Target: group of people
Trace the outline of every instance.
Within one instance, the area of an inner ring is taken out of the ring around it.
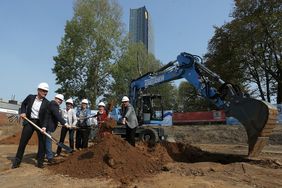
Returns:
[[[16,155],[11,168],[18,168],[22,161],[26,146],[34,131],[37,132],[38,139],[37,166],[39,168],[44,168],[43,161],[44,163],[45,155],[48,163],[54,163],[54,157],[61,155],[62,148],[58,145],[55,156],[53,155],[52,148],[52,140],[44,135],[47,134],[51,135],[55,131],[59,122],[62,127],[61,129],[60,142],[63,143],[68,132],[69,134],[69,144],[71,149],[74,149],[74,143],[76,149],[80,150],[83,148],[87,148],[91,129],[91,124],[90,119],[91,115],[91,111],[88,107],[88,100],[84,98],[81,102],[81,106],[77,109],[75,114],[73,99],[66,100],[66,108],[61,111],[59,106],[64,102],[64,96],[58,93],[52,101],[47,101],[46,96],[49,90],[49,84],[43,82],[38,85],[36,95],[28,95],[21,104],[20,112],[20,116],[23,120],[23,126],[20,141]],[[138,123],[136,115],[133,107],[129,102],[129,98],[125,95],[122,99],[122,124],[126,126],[126,140],[133,146],[135,146],[135,134]],[[103,101],[98,104],[98,111],[95,116],[97,119],[99,131],[97,136],[102,137],[111,134],[111,130],[104,127],[103,123],[110,117]],[[41,129],[37,129],[33,124],[37,125]],[[74,133],[76,132],[75,143],[74,140]]]

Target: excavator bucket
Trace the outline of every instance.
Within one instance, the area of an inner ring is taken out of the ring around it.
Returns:
[[[248,145],[249,149],[248,154],[249,157],[256,157],[260,153],[263,148],[268,142],[269,137],[271,134],[277,123],[277,117],[278,113],[277,108],[270,104],[266,102],[250,98],[244,98],[238,97],[230,100],[230,105],[226,112],[226,115],[234,117],[239,120],[244,127],[247,133],[248,139]]]

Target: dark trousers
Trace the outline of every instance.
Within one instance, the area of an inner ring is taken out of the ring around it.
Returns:
[[[90,131],[92,129],[88,128],[81,128],[77,130],[76,133],[76,149],[85,148],[89,147],[88,146],[89,137]]]
[[[126,139],[128,143],[135,147],[135,135],[137,127],[133,128],[133,129],[128,126],[126,126]]]
[[[74,149],[74,129],[69,129],[65,127],[62,127],[60,137],[60,142],[63,143],[64,143],[64,142],[67,132],[69,132],[69,142],[70,148]],[[55,152],[59,155],[61,152],[62,149],[59,145],[57,148],[57,152]]]
[[[45,136],[38,130],[30,124],[28,123],[26,123],[23,128],[21,136],[20,141],[17,152],[16,157],[14,162],[18,164],[20,164],[22,160],[25,150],[26,146],[28,143],[28,142],[32,136],[33,132],[36,131],[38,136],[38,146],[37,161],[38,163],[43,164],[45,152],[44,141],[45,140],[44,138]],[[34,123],[38,125],[38,120],[32,120]]]

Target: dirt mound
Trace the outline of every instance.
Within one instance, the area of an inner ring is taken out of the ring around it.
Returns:
[[[174,161],[181,162],[189,162],[189,163],[198,161],[199,160],[203,157],[210,153],[201,150],[201,149],[188,144],[164,142],[162,145],[165,149],[166,148],[168,154]]]
[[[0,111],[0,126],[1,126],[9,124],[9,119],[8,121],[7,114],[5,113],[1,113]]]
[[[19,144],[19,143],[21,136],[21,132],[22,131],[18,132],[12,135],[7,137],[0,140],[0,144],[17,144],[15,145]],[[38,144],[38,141],[37,134],[38,133],[34,132],[31,138],[28,143],[30,145],[34,145]]]
[[[72,177],[83,178],[88,178],[99,177],[110,178],[118,180],[124,183],[130,182],[138,178],[154,174],[162,169],[162,165],[165,158],[161,159],[157,159],[152,155],[132,146],[118,136],[114,135],[109,135],[85,150],[79,151],[68,157],[68,159],[58,164],[48,167],[56,173],[67,175]],[[152,151],[153,153],[157,151]]]
[[[123,183],[129,183],[136,179],[149,176],[157,173],[161,171],[168,171],[172,170],[166,165],[170,162],[196,163],[198,162],[214,162],[223,164],[227,164],[241,162],[256,163],[242,155],[234,155],[218,153],[210,153],[188,144],[164,142],[152,148],[149,147],[145,144],[138,144],[137,147],[133,147],[118,136],[114,135],[111,135],[103,139],[99,142],[97,142],[92,146],[84,150],[76,152],[56,164],[49,167],[53,172],[77,178],[90,178],[99,177],[115,179]]]

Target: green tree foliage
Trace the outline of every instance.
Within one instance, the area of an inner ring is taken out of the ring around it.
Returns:
[[[245,67],[247,71],[251,76],[256,84],[259,92],[262,99],[269,101],[275,91],[277,94],[277,102],[282,103],[282,68],[281,55],[282,40],[281,36],[282,26],[282,11],[281,0],[257,0],[247,1],[237,0],[235,9],[233,13],[234,21],[231,28],[234,34],[237,38],[240,37],[242,43],[236,42],[241,46],[237,50],[238,58],[242,62],[248,62]]]
[[[232,16],[235,18],[230,23],[226,23],[223,27],[217,28],[214,36],[209,43],[209,51],[206,56],[209,67],[215,71],[216,71],[224,78],[239,85],[244,86],[255,96],[259,96],[264,100],[269,101],[276,91],[277,103],[281,103],[282,97],[282,76],[281,72],[282,68],[281,57],[282,53],[281,49],[282,13],[281,0],[248,0],[235,0],[235,7]]]
[[[128,45],[128,47],[124,52],[122,56],[118,61],[117,63],[113,65],[112,70],[113,83],[111,91],[112,91],[111,96],[115,98],[116,100],[120,100],[123,95],[127,95],[129,92],[129,88],[131,81],[148,72],[154,70],[159,66],[159,62],[157,62],[151,54],[148,54],[146,49],[142,43],[136,43],[138,44],[134,44]]]
[[[127,95],[129,92],[129,86],[131,81],[148,72],[151,68],[158,67],[158,64],[152,55],[147,53],[147,51],[142,43],[137,43],[139,44],[134,44],[128,45],[128,46],[124,51],[122,56],[118,61],[117,63],[113,65],[112,70],[112,76],[114,81],[113,82],[111,92],[112,90],[112,92],[109,97],[113,97],[117,100],[119,100],[123,95]]]
[[[129,87],[132,80],[137,78],[149,72],[155,71],[159,69],[161,65],[160,61],[156,60],[154,56],[146,51],[147,50],[142,43],[132,44],[128,45],[128,47],[124,52],[122,56],[117,63],[113,65],[112,69],[112,73],[113,83],[111,88],[111,92],[108,96],[109,100],[113,100],[119,102],[123,95],[128,95],[129,91]],[[172,109],[173,105],[175,101],[175,94],[172,94],[175,90],[174,86],[169,83],[165,83],[160,85],[152,87],[143,91],[143,93],[161,94],[164,100],[166,100],[164,107],[166,109]]]
[[[211,102],[210,102],[206,99],[199,96],[196,90],[192,85],[185,81],[184,81],[182,82],[181,82],[178,88],[178,109],[177,111],[183,112],[202,111],[208,111],[216,108],[215,107]]]
[[[92,102],[92,107],[94,107],[97,96],[102,96],[108,90],[110,83],[110,79],[111,63],[119,56],[123,35],[122,37],[123,30],[121,22],[121,10],[119,5],[115,1],[105,0],[76,0],[74,7],[74,15],[72,19],[66,23],[65,30],[65,34],[61,41],[61,43],[58,47],[58,55],[54,57],[55,64],[53,70],[57,77],[56,79],[56,83],[61,86],[57,91],[57,92],[65,94],[66,97],[74,97],[78,99],[87,98]]]
[[[220,75],[221,79],[225,80],[226,81],[237,85],[243,87],[244,73],[240,65],[237,61],[235,51],[234,53],[234,48],[231,35],[230,30],[224,26],[222,27],[215,27],[215,33],[213,37],[210,41],[208,47],[208,53],[204,56],[205,62],[206,60],[205,65],[219,75]]]

